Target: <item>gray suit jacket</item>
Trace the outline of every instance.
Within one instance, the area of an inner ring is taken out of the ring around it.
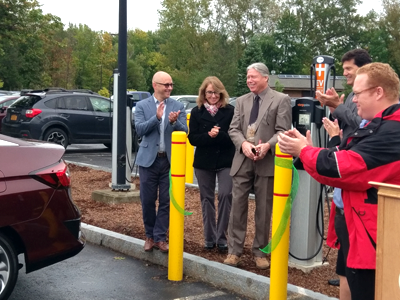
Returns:
[[[136,164],[143,167],[149,167],[152,165],[156,158],[159,147],[160,135],[160,121],[157,120],[156,113],[157,109],[154,97],[152,96],[140,101],[136,104],[135,115],[135,126],[137,134],[142,138],[136,160]],[[168,97],[165,109],[164,130],[164,134],[165,150],[166,150],[169,162],[171,162],[171,137],[173,131],[183,131],[188,132],[186,120],[186,115],[183,103],[177,101]],[[175,124],[171,125],[168,120],[169,112],[181,110],[179,116]]]
[[[357,108],[356,104],[352,100],[354,94],[352,91],[347,97],[345,102],[337,107],[332,114],[332,117],[340,122],[340,127],[343,131],[343,136],[346,137],[355,131],[359,126],[362,120],[362,119],[357,113]]]
[[[267,142],[271,145],[271,149],[262,160],[256,162],[256,167],[255,171],[258,176],[274,176],[274,162],[275,146],[277,142],[277,133],[291,129],[292,112],[291,101],[289,96],[275,91],[268,87],[265,95],[259,109],[258,117],[256,123],[257,125],[255,135],[255,140],[257,144],[260,139],[263,144]],[[254,93],[249,93],[242,96],[237,99],[233,118],[229,130],[229,134],[235,146],[236,150],[230,173],[233,177],[237,172],[246,158],[242,151],[241,145],[246,139],[246,134],[254,97]]]

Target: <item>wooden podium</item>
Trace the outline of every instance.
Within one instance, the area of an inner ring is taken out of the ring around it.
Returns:
[[[378,211],[377,230],[376,269],[375,292],[375,300],[400,299],[400,186],[375,182],[368,182],[372,185],[378,187]]]

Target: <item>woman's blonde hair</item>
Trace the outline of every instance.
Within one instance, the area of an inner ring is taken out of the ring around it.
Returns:
[[[199,93],[196,102],[199,108],[206,102],[206,98],[205,97],[206,93],[206,89],[210,83],[213,87],[215,92],[217,92],[220,94],[220,98],[218,102],[220,103],[221,107],[222,107],[226,106],[229,102],[229,96],[223,84],[217,77],[213,76],[208,76],[210,77],[205,78],[199,89]]]

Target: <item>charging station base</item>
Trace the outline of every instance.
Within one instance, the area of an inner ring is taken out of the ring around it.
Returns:
[[[329,266],[329,264],[328,262],[324,262],[323,264],[320,262],[314,262],[313,264],[309,265],[302,265],[294,263],[289,261],[288,265],[289,267],[298,269],[304,272],[304,273],[308,273],[312,271],[312,270],[316,268],[325,267]]]

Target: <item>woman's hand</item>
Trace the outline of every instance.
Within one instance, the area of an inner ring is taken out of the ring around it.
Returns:
[[[208,133],[211,138],[213,138],[217,137],[217,136],[219,133],[220,127],[216,126],[214,126]]]

